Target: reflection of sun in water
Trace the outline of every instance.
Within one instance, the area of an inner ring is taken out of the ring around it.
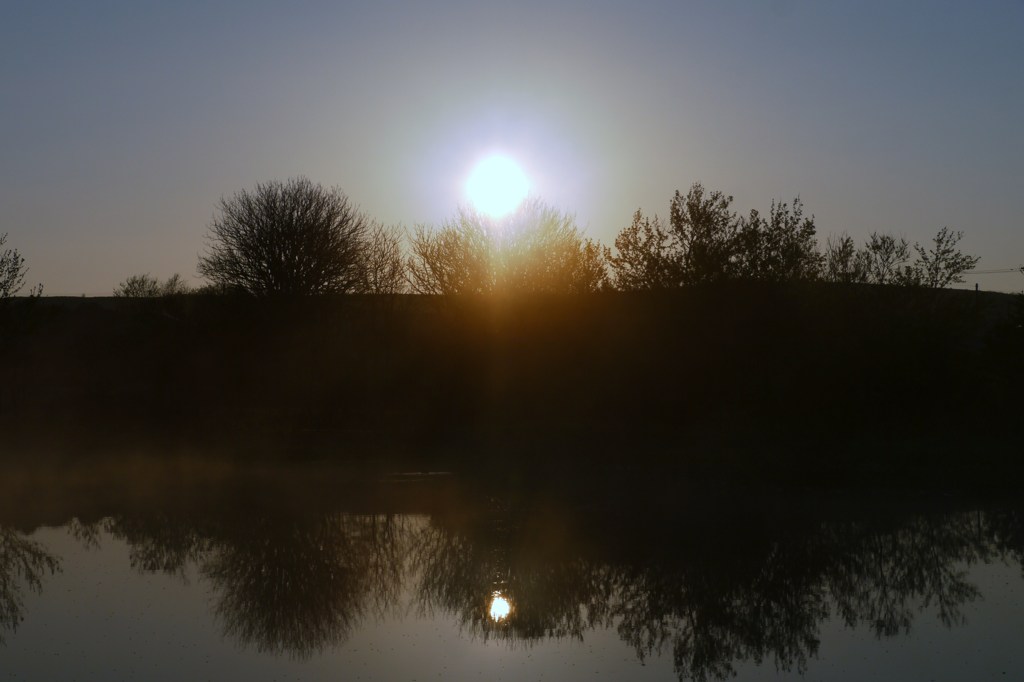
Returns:
[[[492,598],[489,611],[492,621],[501,622],[509,616],[511,610],[511,606],[508,600],[498,592],[494,592]]]
[[[501,218],[516,209],[529,193],[529,180],[517,163],[505,156],[495,155],[482,160],[474,169],[467,180],[465,190],[469,199],[477,210],[492,218]]]

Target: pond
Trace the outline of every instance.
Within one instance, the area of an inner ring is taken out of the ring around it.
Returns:
[[[239,472],[175,476],[131,466],[119,475],[7,475],[0,510],[0,678],[16,680],[215,679],[284,680],[694,679],[935,680],[1024,679],[1020,634],[1024,619],[1024,511],[1014,503],[915,493],[783,492],[649,480],[497,485],[452,475],[371,476],[320,470]]]

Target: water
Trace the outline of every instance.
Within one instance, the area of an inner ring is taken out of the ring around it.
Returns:
[[[199,485],[132,470],[112,486],[99,474],[87,482],[50,479],[49,488],[31,487],[25,478],[9,477],[0,513],[0,680],[235,679],[268,680],[631,679],[1024,680],[1024,657],[1019,646],[1024,616],[1024,513],[1014,504],[921,495],[786,494],[637,483],[548,483],[542,493],[525,484],[491,486],[457,477],[362,479],[308,471],[297,477],[276,472],[241,477],[225,471]]]

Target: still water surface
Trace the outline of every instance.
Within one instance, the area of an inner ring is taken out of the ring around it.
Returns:
[[[642,490],[524,494],[523,487],[485,491],[462,480],[392,480],[376,483],[323,483],[280,488],[264,480],[257,485],[160,488],[143,494],[76,489],[43,501],[0,504],[0,680],[207,679],[298,680],[607,679],[1024,680],[1024,581],[1024,515],[1015,504],[954,501],[923,496],[780,495],[718,490],[645,495]]]

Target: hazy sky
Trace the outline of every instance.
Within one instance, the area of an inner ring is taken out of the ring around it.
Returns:
[[[609,244],[637,208],[666,216],[672,192],[698,181],[733,195],[741,212],[799,194],[817,220],[820,237],[845,231],[859,240],[875,229],[923,242],[945,224],[964,231],[963,249],[983,257],[979,269],[1024,266],[1024,1],[794,1],[536,2],[255,2],[59,2],[7,0],[0,10],[0,229],[28,260],[31,284],[42,280],[48,294],[107,294],[130,273],[193,275],[218,198],[263,181],[300,175],[341,188],[370,215],[387,223],[437,223],[455,212],[472,164],[490,151],[501,151],[522,163],[538,196],[575,216],[591,235]],[[1024,290],[1024,275],[972,277],[988,289]]]

